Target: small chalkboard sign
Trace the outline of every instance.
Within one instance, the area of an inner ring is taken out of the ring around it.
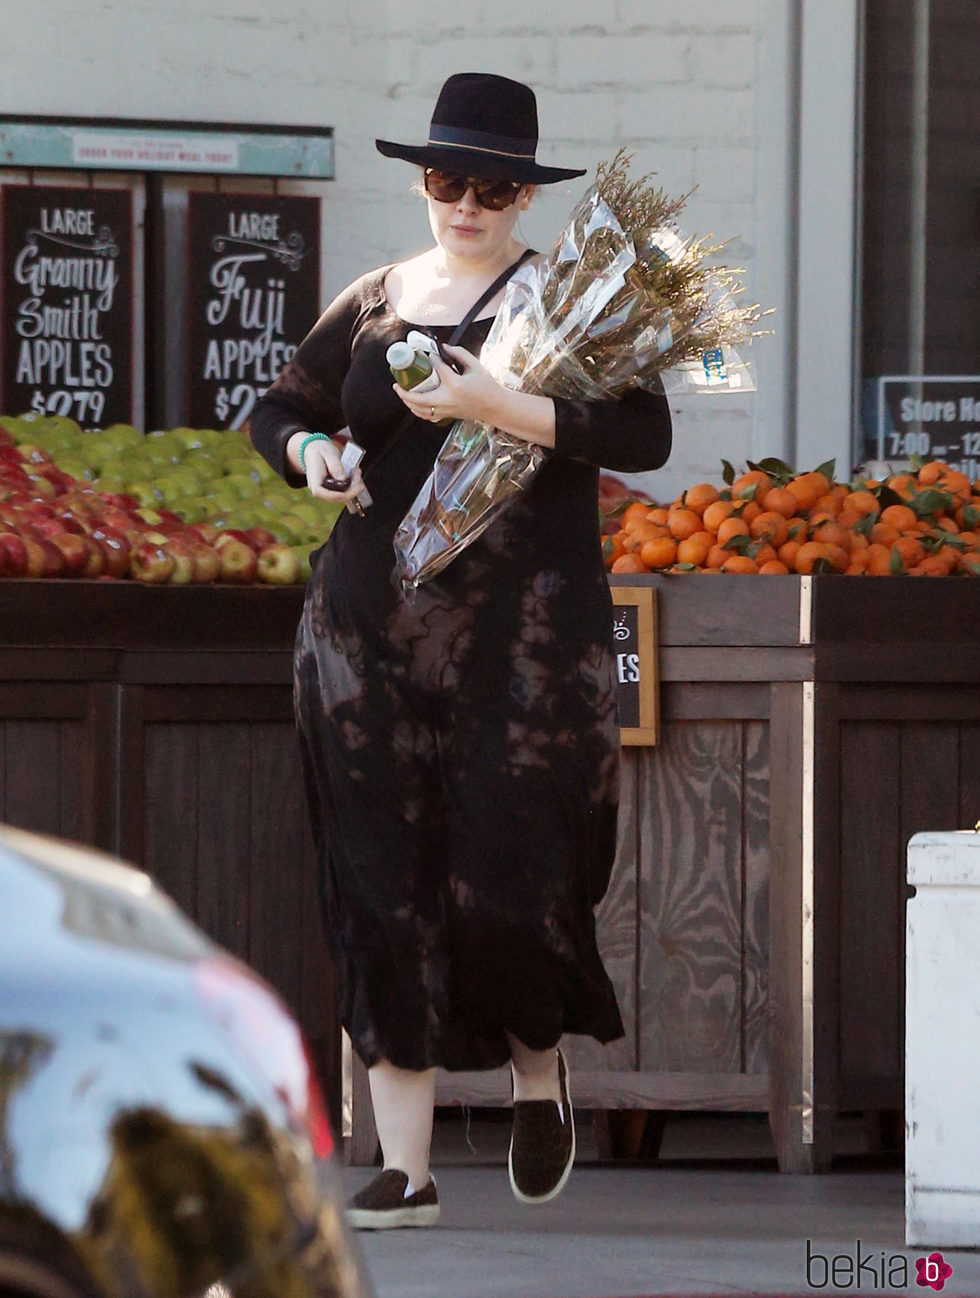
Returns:
[[[273,381],[319,317],[320,199],[310,196],[191,192],[188,206],[187,417],[192,426],[241,428],[255,403]]]
[[[659,720],[659,669],[657,649],[657,616],[656,591],[651,587],[614,586],[612,590],[613,608],[613,646],[617,674],[621,740],[624,745],[653,745],[658,742]]]
[[[117,422],[131,422],[133,415],[133,204],[131,190],[6,184],[2,186],[2,248],[0,252],[0,292],[3,304],[0,379],[0,409],[13,416],[27,411],[70,416],[89,429]]]

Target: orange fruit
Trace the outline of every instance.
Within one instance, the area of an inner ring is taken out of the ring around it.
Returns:
[[[901,534],[898,528],[886,522],[878,521],[872,528],[870,535],[870,540],[874,543],[890,546]]]
[[[738,517],[732,516],[722,522],[717,531],[718,543],[723,545],[733,537],[737,535],[749,535],[749,526],[744,520]]]
[[[783,545],[779,547],[777,552],[779,560],[786,565],[788,569],[794,570],[796,556],[801,548],[802,542],[795,539],[786,540]]]
[[[611,569],[612,573],[630,573],[634,574],[648,571],[637,554],[629,553],[622,555],[613,562]]]
[[[644,502],[635,501],[624,509],[621,519],[622,529],[628,532],[640,523],[647,521],[647,516],[650,510],[650,506]]]
[[[849,563],[845,571],[845,575],[860,575],[865,573],[867,566],[867,550],[862,550],[852,553],[849,557]]]
[[[915,527],[919,520],[917,514],[907,505],[901,504],[899,505],[890,505],[883,510],[880,517],[880,522],[895,528],[901,533]]]
[[[669,512],[666,508],[656,506],[649,509],[647,517],[648,521],[661,526],[666,526]]]
[[[825,542],[842,548],[846,551],[850,549],[851,543],[851,533],[837,522],[833,521],[825,521],[811,529],[811,536],[813,540]]]
[[[974,553],[965,553],[960,556],[958,564],[958,571],[969,575],[980,576],[980,554]]]
[[[698,531],[691,536],[680,541],[677,546],[677,562],[682,563],[691,563],[699,566],[703,565],[711,548],[715,543],[714,535],[706,531]]]
[[[920,563],[925,556],[926,552],[922,543],[917,537],[907,536],[901,536],[892,544],[892,550],[900,555],[905,568],[909,569]]]
[[[731,556],[731,551],[727,550],[720,544],[713,544],[708,553],[703,564],[706,570],[720,570],[722,566]]]
[[[835,517],[839,514],[841,506],[839,497],[834,495],[831,491],[819,497],[815,503],[814,508],[825,511],[832,516]]]
[[[646,541],[640,550],[640,558],[647,568],[656,569],[667,567],[674,563],[677,558],[677,545],[673,538],[665,536]]]
[[[810,541],[803,544],[799,549],[795,557],[794,566],[796,572],[805,575],[813,573],[815,567],[832,564],[833,560],[830,546],[824,543],[814,541]]]
[[[759,500],[771,489],[772,483],[770,477],[762,470],[748,470],[735,479],[731,486],[732,495],[734,499]]]
[[[760,546],[755,552],[750,554],[760,568],[767,562],[777,561],[778,557],[776,549],[771,545],[767,543]]]
[[[790,518],[797,512],[798,504],[796,496],[785,487],[772,487],[760,502],[764,511],[777,513],[786,518]]]
[[[931,485],[937,482],[944,475],[949,466],[944,462],[939,460],[934,460],[923,464],[918,473],[918,480],[921,485]]]
[[[756,501],[752,500],[747,502],[737,511],[739,517],[749,524],[762,512],[761,507]]]
[[[717,500],[706,507],[702,516],[704,528],[717,534],[718,529],[723,521],[733,514],[736,505],[730,500]]]
[[[667,526],[671,536],[678,541],[686,539],[702,529],[702,520],[700,515],[692,509],[682,508],[673,508],[668,512]]]
[[[722,571],[726,573],[734,573],[753,574],[758,572],[758,564],[747,555],[731,554],[722,567]]]
[[[791,480],[787,485],[786,490],[792,494],[797,503],[797,511],[807,511],[813,507],[822,492],[818,492],[815,485],[806,474],[801,474]]]
[[[704,482],[694,485],[685,492],[682,499],[684,507],[702,515],[707,507],[719,499],[719,490],[710,483]]]
[[[776,549],[789,537],[789,524],[788,519],[778,512],[766,510],[758,514],[750,523],[750,534],[756,538],[767,538]]]
[[[609,566],[617,558],[625,552],[623,543],[627,534],[620,531],[605,539],[610,543],[607,547],[604,543],[604,550],[606,565]]]
[[[759,568],[759,573],[765,575],[789,574],[790,569],[783,563],[777,559],[765,562]]]
[[[849,493],[846,499],[846,508],[863,516],[869,514],[877,516],[881,510],[877,499],[870,490],[859,489]]]
[[[893,575],[892,556],[890,546],[873,542],[865,553],[865,571],[871,575],[883,576]]]
[[[902,498],[906,500],[911,499],[913,493],[918,485],[917,480],[910,474],[905,473],[890,476],[887,480],[888,487]]]

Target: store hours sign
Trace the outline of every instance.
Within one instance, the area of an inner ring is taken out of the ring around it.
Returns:
[[[256,401],[269,387],[319,316],[320,199],[312,197],[191,192],[188,199],[189,274],[187,328],[187,420],[193,426],[239,428],[246,422]]]
[[[85,427],[101,427],[114,422],[132,422],[133,412],[133,215],[131,191],[123,189],[76,188],[4,184],[0,194],[2,311],[0,315],[0,350],[2,354],[0,406],[4,413],[19,414],[31,411],[72,416]]]

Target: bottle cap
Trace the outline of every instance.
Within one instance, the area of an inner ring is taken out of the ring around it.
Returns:
[[[406,343],[416,351],[421,351],[431,356],[437,354],[437,345],[434,339],[430,336],[418,330],[410,330],[406,337]]]
[[[405,369],[412,365],[415,359],[415,351],[407,342],[398,341],[391,344],[387,350],[386,359],[389,366],[395,369]]]

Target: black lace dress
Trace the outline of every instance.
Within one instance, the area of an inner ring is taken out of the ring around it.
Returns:
[[[321,904],[339,978],[343,1023],[367,1066],[384,1057],[400,1067],[466,1069],[499,1066],[508,1059],[507,1029],[533,1049],[547,1049],[566,1031],[610,1041],[624,1032],[614,994],[597,952],[593,910],[607,886],[615,849],[619,751],[609,592],[597,532],[597,466],[637,471],[662,465],[670,448],[670,416],[663,395],[639,390],[616,402],[556,402],[556,445],[528,490],[440,575],[405,600],[393,583],[393,535],[429,471],[446,433],[407,414],[391,385],[384,351],[410,327],[386,303],[383,267],[359,279],[334,301],[252,415],[251,439],[270,464],[297,486],[304,485],[284,464],[285,441],[298,429],[349,430],[367,452],[361,468],[374,502],[362,518],[345,511],[314,560],[295,654],[295,706],[314,836],[321,858]],[[461,342],[477,355],[491,321],[473,323]]]

